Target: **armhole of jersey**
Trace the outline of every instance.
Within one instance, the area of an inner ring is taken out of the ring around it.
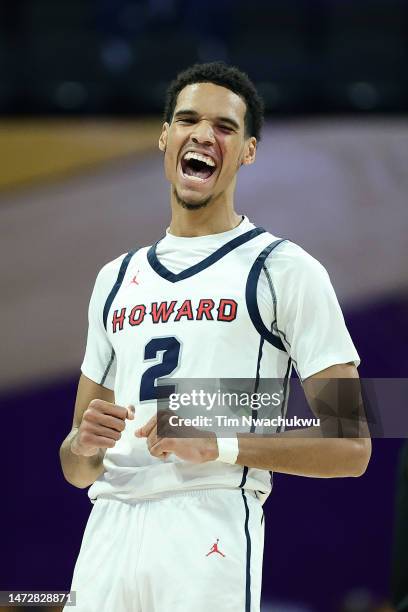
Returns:
[[[246,302],[249,315],[254,326],[262,338],[263,338],[278,349],[287,352],[285,347],[281,339],[273,334],[265,325],[260,314],[257,298],[257,289],[259,278],[267,258],[274,249],[287,239],[278,239],[267,246],[258,256],[253,264],[249,273],[246,285]],[[276,300],[273,299],[275,309],[276,307]],[[273,298],[273,293],[271,289],[272,295]]]
[[[103,375],[99,383],[102,386],[104,386],[105,381],[113,363],[115,356],[115,352],[113,348],[112,346],[112,348],[110,358],[106,367]]]
[[[127,269],[131,259],[133,256],[139,249],[135,249],[127,253],[127,254],[122,261],[116,281],[111,290],[106,300],[103,310],[103,322],[105,330],[107,331],[107,320],[110,308],[114,299],[118,292],[121,286]]]

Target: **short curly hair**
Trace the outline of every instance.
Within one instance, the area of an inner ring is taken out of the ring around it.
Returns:
[[[183,88],[194,83],[208,82],[225,87],[241,97],[246,102],[245,125],[245,132],[247,137],[253,136],[259,141],[263,122],[264,106],[263,101],[247,74],[241,71],[237,67],[227,65],[223,62],[213,62],[209,63],[196,64],[181,72],[177,75],[176,79],[171,82],[166,92],[164,115],[164,121],[171,123],[178,95]]]

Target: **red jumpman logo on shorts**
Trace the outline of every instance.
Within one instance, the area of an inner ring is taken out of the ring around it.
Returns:
[[[134,275],[132,279],[128,285],[129,287],[132,284],[140,285],[139,284],[138,280],[137,282],[137,277],[139,273],[139,269],[136,274],[137,275]]]
[[[225,557],[226,555],[221,552],[218,548],[218,544],[219,540],[217,537],[216,543],[214,543],[211,549],[207,554],[206,556],[208,556],[213,553],[218,553],[222,556]]]

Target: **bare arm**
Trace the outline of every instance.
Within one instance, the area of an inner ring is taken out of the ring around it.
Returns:
[[[244,466],[260,468],[290,474],[315,477],[323,477],[360,476],[365,472],[371,455],[371,441],[368,437],[362,438],[318,438],[315,433],[312,437],[308,437],[305,429],[305,437],[301,436],[299,431],[291,431],[278,434],[274,437],[265,438],[255,435],[238,435],[239,441],[239,452],[237,463]],[[328,368],[307,379],[304,383],[304,388],[306,396],[311,392],[312,385],[308,384],[310,380],[321,378],[358,378],[358,372],[353,364],[340,364]]]
[[[323,478],[353,476],[360,476],[365,472],[371,455],[371,443],[367,429],[363,433],[364,437],[323,437],[320,428],[309,428],[309,429],[290,431],[266,437],[258,434],[238,434],[239,452],[236,463],[240,465],[290,474]],[[135,435],[147,438],[148,449],[152,456],[164,459],[171,453],[176,454],[179,458],[196,463],[216,460],[219,454],[216,433],[207,431],[205,435],[196,437],[197,430],[195,427],[191,427],[192,433],[191,437],[163,437],[157,435],[157,413],[143,426],[136,430]],[[304,391],[313,409],[313,385],[310,381],[320,379],[359,378],[354,364],[339,364],[326,369],[304,381]],[[336,391],[335,380],[323,386]]]
[[[103,472],[103,459],[107,448],[112,448],[119,439],[125,426],[124,422],[125,418],[134,418],[130,410],[114,405],[114,392],[81,375],[78,386],[72,428],[60,447],[60,457],[62,470],[67,481],[77,487],[82,488],[90,486]]]

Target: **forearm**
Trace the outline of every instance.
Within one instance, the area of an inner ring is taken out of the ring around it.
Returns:
[[[322,478],[352,476],[359,476],[363,474],[367,466],[371,452],[371,440],[365,439],[304,437],[295,436],[293,431],[270,437],[265,437],[254,434],[238,434],[239,452],[236,464],[289,474]]]
[[[71,444],[78,432],[78,429],[73,429],[63,442],[60,448],[60,457],[63,474],[69,483],[79,488],[85,488],[89,486],[104,472],[103,461],[106,449],[100,449],[96,455],[88,456],[77,455],[71,451]]]

